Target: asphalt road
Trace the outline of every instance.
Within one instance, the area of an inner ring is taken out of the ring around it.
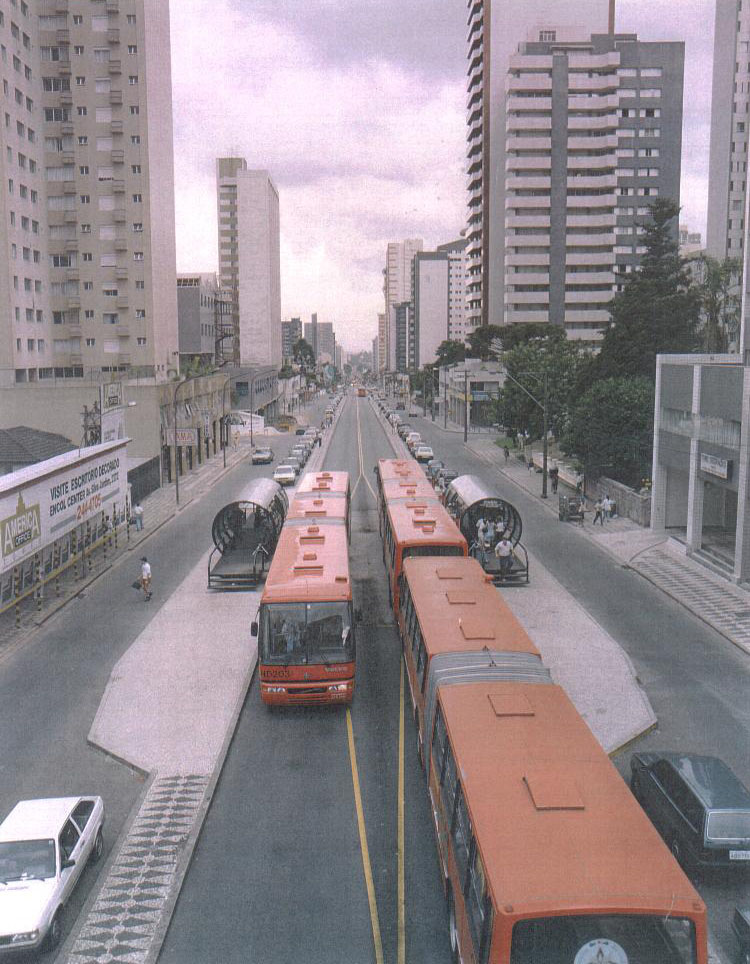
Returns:
[[[399,906],[399,765],[400,647],[389,610],[371,471],[378,458],[394,455],[367,399],[348,397],[325,460],[325,468],[349,471],[353,490],[351,564],[355,603],[364,613],[357,630],[357,687],[351,714],[364,823],[376,910],[368,899],[348,746],[346,710],[340,707],[269,710],[262,705],[255,685],[251,688],[160,957],[160,962],[279,962],[296,961],[359,964],[378,960],[374,932],[379,931],[384,962],[397,962],[400,932],[407,961],[442,963],[450,960],[446,914],[424,778],[417,760],[413,721],[405,718],[403,853],[403,907]]]
[[[220,507],[236,498],[249,477],[268,475],[268,468],[243,462],[220,481],[206,497],[189,505],[143,544],[153,566],[155,593],[152,605],[144,607],[141,596],[130,588],[141,567],[134,554],[128,554],[47,622],[27,645],[0,660],[0,820],[20,799],[95,793],[105,798],[105,854],[98,865],[87,868],[63,917],[63,942],[68,935],[112,847],[143,791],[143,777],[86,744],[86,738],[113,666],[142,631],[160,603],[176,589],[211,543],[211,521]],[[278,457],[289,450],[296,437],[281,435],[272,443]],[[319,421],[325,404],[319,401],[312,410]],[[30,961],[29,955],[17,959]]]
[[[555,513],[471,453],[464,445],[462,433],[445,432],[427,416],[407,419],[450,468],[480,476],[518,509],[523,519],[523,543],[629,654],[659,721],[658,727],[613,760],[623,775],[629,779],[629,758],[634,750],[687,750],[718,755],[730,765],[746,785],[750,787],[750,705],[747,700],[750,666],[746,655],[630,569],[626,569],[573,526],[559,522]],[[735,959],[737,947],[729,925],[735,904],[749,905],[750,879],[748,871],[692,879],[709,907],[709,923],[719,949],[728,961]],[[533,591],[533,569],[530,586],[507,591]]]

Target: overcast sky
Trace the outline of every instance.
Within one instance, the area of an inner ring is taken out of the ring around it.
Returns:
[[[382,273],[387,242],[422,236],[426,248],[455,239],[465,222],[465,0],[171,0],[178,271],[214,271],[217,267],[215,157],[225,155],[244,155],[250,167],[268,169],[280,192],[282,318],[318,312],[320,321],[332,321],[342,344],[351,351],[370,347],[383,302]],[[685,40],[686,52],[681,219],[705,234],[714,0],[618,0],[617,28],[648,40]]]

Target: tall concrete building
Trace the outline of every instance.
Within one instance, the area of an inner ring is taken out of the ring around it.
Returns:
[[[437,252],[446,252],[448,257],[448,324],[447,339],[452,340],[464,341],[468,332],[466,321],[466,256],[467,242],[465,238],[461,238],[453,242],[437,246]]]
[[[480,324],[502,324],[504,319],[504,257],[506,99],[505,86],[510,58],[517,50],[520,43],[532,39],[539,41],[554,40],[557,32],[576,27],[590,35],[614,30],[614,0],[533,0],[468,0],[467,170],[468,206],[467,231],[467,326],[469,330]],[[536,138],[547,138],[544,118],[527,118],[529,149],[539,146]]]
[[[396,316],[391,309],[396,305],[411,301],[413,261],[415,254],[423,249],[423,239],[408,239],[401,242],[392,242],[387,245],[386,260],[384,275],[385,318],[387,323],[385,327],[385,350],[386,369],[395,371],[395,360],[396,356],[394,320]]]
[[[293,351],[295,343],[302,337],[302,323],[300,318],[292,318],[291,320],[282,322],[282,358],[285,362],[290,361],[293,357]]]
[[[223,357],[223,327],[231,309],[231,302],[227,300],[219,286],[217,276],[211,273],[178,273],[177,284],[180,359],[189,362],[196,358],[207,364],[221,364]]]
[[[217,159],[217,191],[219,238],[219,267],[222,286],[232,291],[234,296],[235,364],[279,368],[281,364],[280,225],[278,192],[267,170],[249,170],[245,158],[229,157]]]
[[[377,354],[374,358],[374,370],[381,373],[387,370],[387,320],[388,316],[384,313],[378,313],[378,328],[377,345],[378,349]]]
[[[3,185],[0,215],[5,254],[0,261],[0,385],[104,377],[125,372],[165,381],[178,366],[178,343],[175,245],[169,9],[157,0],[82,0],[74,6],[47,0],[34,4],[18,1],[12,3],[0,20],[5,122],[0,127]]]
[[[372,372],[377,373],[378,371],[379,345],[379,338],[377,335],[372,341],[372,360],[370,365]]]
[[[447,251],[423,252],[416,253],[414,261],[413,305],[414,331],[413,366],[418,369],[437,360],[437,347],[448,338],[449,324],[449,257]]]
[[[566,327],[569,337],[594,344],[609,318],[607,305],[645,251],[640,238],[651,201],[659,196],[679,202],[680,184],[684,43],[643,43],[631,34],[581,35],[577,29],[553,30],[555,40],[526,42],[510,57],[506,88],[506,162],[504,176],[505,220],[504,323],[548,322]]]

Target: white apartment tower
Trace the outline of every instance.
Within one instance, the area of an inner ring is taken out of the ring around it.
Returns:
[[[415,254],[423,249],[423,239],[407,239],[401,242],[392,242],[387,245],[386,266],[384,270],[385,322],[385,343],[380,349],[384,355],[386,370],[396,370],[396,335],[393,308],[399,304],[411,301],[412,293],[413,262]]]
[[[669,198],[679,205],[684,51],[683,43],[642,43],[632,34],[579,35],[577,30],[548,29],[548,40],[524,42],[510,58],[506,86],[504,323],[550,323],[565,326],[569,337],[594,344],[609,318],[608,304],[628,273],[636,268],[645,249],[640,236],[654,198]]]
[[[235,354],[234,364],[280,368],[282,361],[281,328],[279,194],[267,170],[248,170],[245,158],[217,158],[217,193],[219,236],[219,266],[221,286],[233,292],[233,317]]]
[[[510,59],[520,43],[532,37],[542,41],[550,38],[553,31],[576,27],[590,35],[614,30],[614,0],[528,0],[468,0],[467,168],[468,190],[467,235],[467,331],[481,324],[502,324],[504,312],[504,266],[505,250],[504,227],[505,202],[504,189],[506,120],[505,111],[505,85]]]
[[[99,377],[125,372],[166,380],[178,364],[171,85],[168,6],[155,0],[85,0],[73,4],[52,0],[29,3],[13,0],[0,13],[0,66],[3,82],[3,121],[0,125],[3,184],[0,218],[5,228],[6,257],[0,257],[0,378],[2,384]]]

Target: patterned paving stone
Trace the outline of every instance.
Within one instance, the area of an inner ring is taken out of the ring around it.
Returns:
[[[105,881],[68,958],[70,964],[143,964],[145,960],[176,880],[175,875],[208,785],[208,776],[156,778]]]

